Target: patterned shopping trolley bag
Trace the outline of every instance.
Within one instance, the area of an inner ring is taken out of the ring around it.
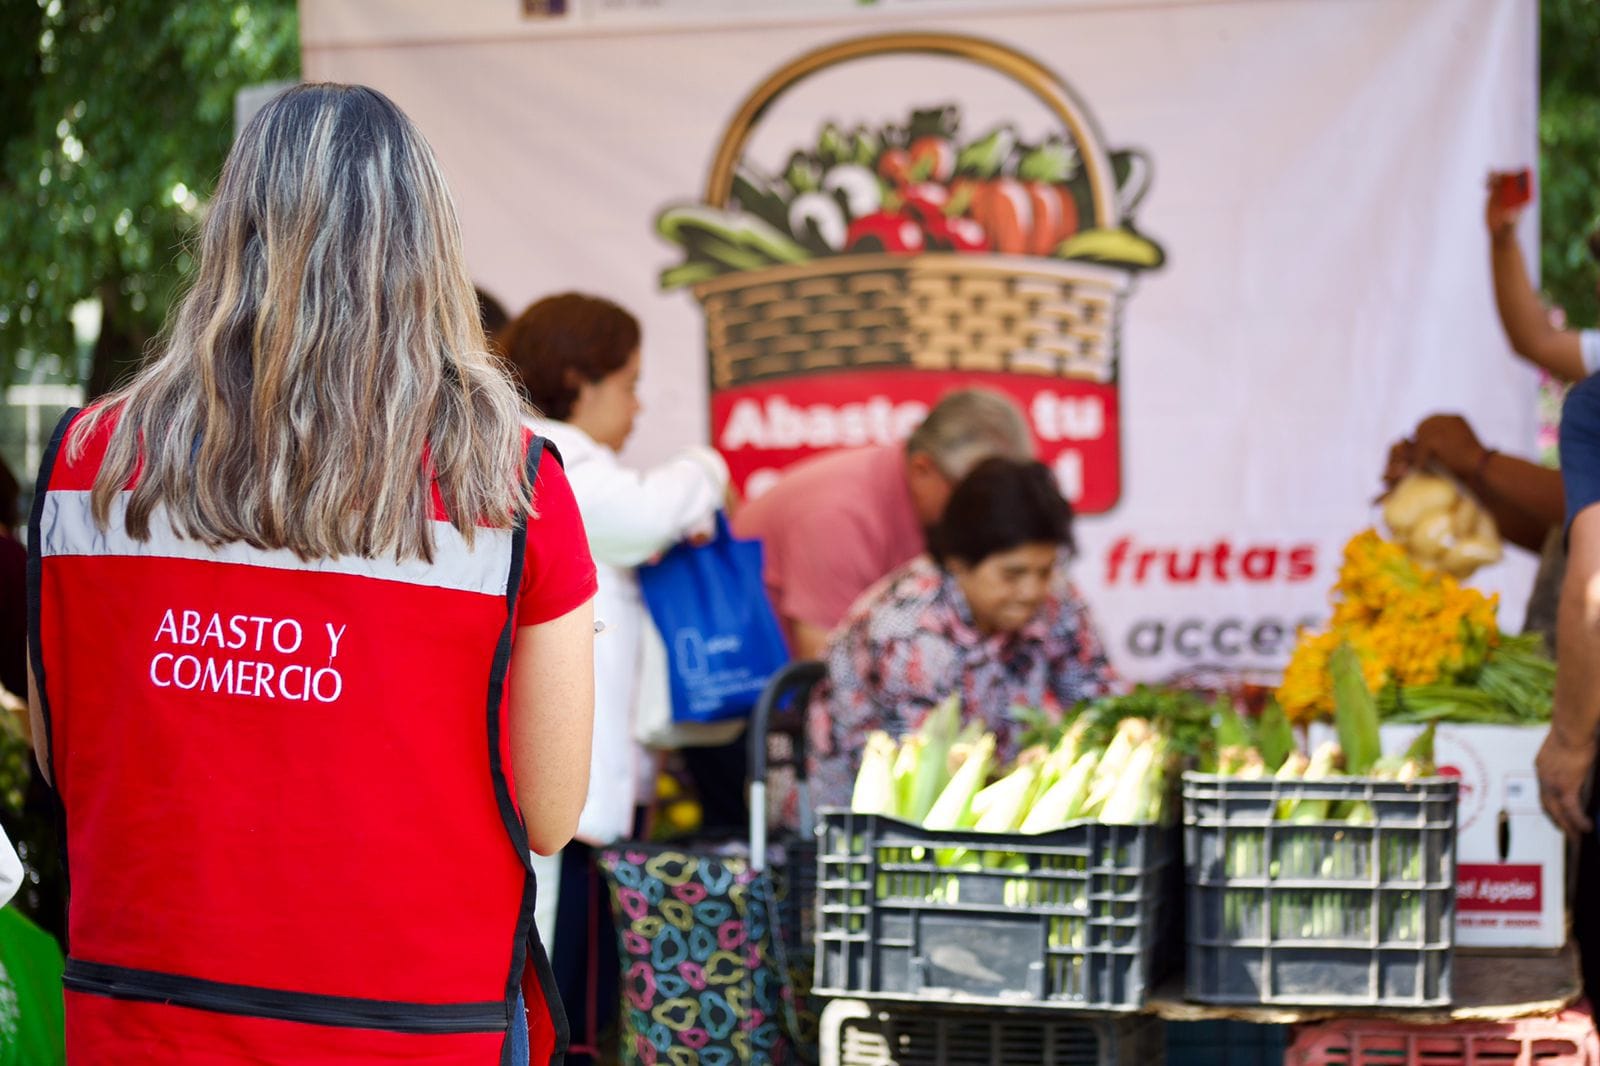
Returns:
[[[680,847],[627,844],[601,852],[600,861],[616,914],[623,975],[621,1061],[628,1066],[777,1066],[805,1061],[792,1035],[796,1024],[792,992],[784,976],[782,956],[771,924],[775,899],[770,878],[752,871],[746,860],[690,851]]]

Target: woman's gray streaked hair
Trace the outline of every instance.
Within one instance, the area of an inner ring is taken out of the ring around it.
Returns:
[[[131,535],[147,539],[155,509],[164,509],[177,532],[213,546],[236,541],[316,559],[342,555],[432,559],[435,484],[450,522],[470,542],[478,528],[506,528],[531,507],[531,487],[521,469],[523,403],[486,347],[452,202],[436,158],[416,127],[386,96],[365,87],[314,83],[290,89],[267,104],[243,129],[226,162],[201,233],[195,277],[145,366],[134,379],[81,419],[68,446],[80,453],[98,423],[114,419],[110,445],[93,490],[94,518],[106,528],[116,499],[137,473],[124,520]]]

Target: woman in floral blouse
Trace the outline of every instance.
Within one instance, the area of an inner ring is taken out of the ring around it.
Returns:
[[[811,785],[819,805],[847,805],[868,733],[882,729],[897,738],[918,727],[925,715],[952,692],[960,693],[964,718],[978,717],[997,735],[999,759],[1014,756],[1016,725],[1007,714],[1014,705],[1068,707],[1106,692],[1113,679],[1085,604],[1065,576],[1065,564],[1073,549],[1070,509],[1045,466],[996,458],[981,463],[956,487],[941,522],[928,532],[929,552],[886,577],[861,597],[831,639],[827,659],[829,677],[810,707]]]

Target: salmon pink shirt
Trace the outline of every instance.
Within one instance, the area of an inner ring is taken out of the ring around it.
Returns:
[[[925,546],[924,535],[909,492],[904,446],[884,445],[835,452],[803,461],[788,470],[772,488],[739,509],[733,522],[737,537],[762,540],[765,548],[765,582],[774,607],[787,626],[793,620],[832,631],[859,596],[872,585],[921,553]]]

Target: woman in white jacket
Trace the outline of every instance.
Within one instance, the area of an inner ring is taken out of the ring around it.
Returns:
[[[618,457],[641,408],[635,392],[640,374],[640,328],[633,315],[609,301],[575,292],[544,298],[526,309],[500,333],[496,343],[519,377],[540,417],[534,425],[560,450],[599,571],[599,589],[594,608],[605,629],[595,643],[596,706],[589,789],[576,840],[557,860],[544,860],[539,879],[539,927],[546,944],[554,943],[558,983],[574,954],[585,948],[585,927],[573,919],[590,916],[569,898],[556,910],[557,883],[594,885],[591,849],[631,834],[642,759],[634,739],[634,711],[642,699],[665,699],[664,692],[640,692],[644,639],[654,639],[633,569],[684,539],[709,530],[728,493],[729,473],[721,457],[709,447],[689,447],[644,472],[622,465]],[[569,1018],[583,1018],[562,982]],[[665,688],[665,673],[652,673],[643,682]]]

